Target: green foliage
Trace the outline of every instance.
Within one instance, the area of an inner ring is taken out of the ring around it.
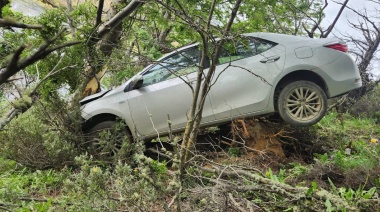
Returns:
[[[23,17],[22,13],[14,11],[11,8],[11,4],[8,4],[2,8],[2,15],[4,18],[5,19],[9,19],[7,20],[11,19],[17,21],[15,20],[19,21],[19,20],[24,18],[24,15]]]
[[[43,26],[42,30],[37,31],[35,32],[40,33],[40,36],[45,39],[49,39],[55,36],[63,27],[62,25],[67,19],[64,13],[61,9],[50,9],[48,10],[47,10],[42,14],[38,17],[37,23]]]
[[[310,197],[314,191],[315,192],[317,189],[317,183],[315,182],[311,182],[311,185],[309,189],[307,190],[306,195],[306,196]]]
[[[359,118],[362,117],[373,118],[377,120],[377,122],[380,122],[380,85],[378,85],[370,92],[369,92],[362,97],[357,101],[355,101],[353,105],[349,108],[348,112],[354,116]]]
[[[329,199],[326,199],[325,203],[326,209],[327,212],[331,212],[336,210],[332,205],[332,204]]]
[[[329,159],[328,155],[327,153],[321,154],[319,154],[315,153],[314,156],[315,157],[314,160],[315,160],[322,163],[327,163]]]
[[[17,170],[17,168],[18,166],[16,161],[5,159],[0,157],[0,172],[3,173],[10,171]]]
[[[286,178],[288,179],[289,178],[294,178],[304,174],[307,173],[308,169],[306,166],[296,163],[293,162],[288,165],[290,165],[293,167],[288,170],[287,170],[289,174],[288,175]]]
[[[366,143],[365,146],[360,146],[357,148],[368,148],[366,149],[361,149],[360,152],[356,152],[355,154],[349,155],[345,154],[343,151],[337,151],[335,155],[333,156],[334,158],[334,162],[337,166],[342,168],[344,170],[348,170],[359,167],[365,167],[369,169],[370,169],[377,165],[378,164],[378,160],[379,150],[375,152],[369,151],[368,146]]]
[[[65,101],[55,99],[55,102],[37,102],[38,106],[31,109],[17,119],[12,121],[4,130],[0,132],[0,140],[3,141],[0,151],[1,156],[12,159],[23,165],[40,169],[51,167],[61,167],[73,161],[73,157],[79,153],[75,146],[81,139],[80,124],[80,118],[79,108],[76,109],[63,106]]]
[[[129,164],[120,161],[115,163],[114,166],[99,166],[97,161],[87,154],[83,154],[75,158],[75,163],[77,168],[73,169],[64,168],[60,170],[31,170],[27,168],[15,167],[15,161],[0,159],[0,168],[4,166],[3,171],[0,175],[0,202],[7,202],[6,207],[13,211],[22,211],[26,210],[39,211],[87,211],[114,211],[122,209],[131,211],[143,209],[147,210],[156,204],[156,200],[161,198],[170,193],[173,186],[165,187],[169,184],[168,179],[168,174],[165,162],[159,162],[137,154],[135,156],[137,164],[133,167]],[[34,201],[34,200],[44,200],[44,202]]]
[[[201,178],[217,178],[221,183],[228,179],[214,173],[201,174],[197,167],[190,167],[182,183],[174,179],[172,171],[168,171],[167,162],[154,160],[143,155],[144,147],[141,141],[134,143],[124,142],[118,156],[110,165],[87,154],[81,154],[77,147],[84,141],[80,129],[80,111],[78,107],[68,107],[68,102],[61,99],[60,93],[55,91],[64,86],[74,93],[83,78],[84,59],[90,54],[97,53],[96,48],[90,49],[84,44],[54,52],[42,60],[24,69],[28,76],[37,81],[42,79],[52,70],[59,70],[68,66],[72,67],[51,77],[38,91],[42,101],[38,101],[36,107],[21,116],[0,133],[0,139],[3,143],[0,153],[6,159],[0,158],[0,202],[11,203],[10,210],[19,211],[112,211],[122,210],[133,211],[139,210],[147,211],[158,202],[164,202],[180,188],[185,192],[179,194],[180,201],[191,197],[187,189],[198,186]],[[103,82],[108,88],[117,85],[139,71],[146,65],[176,47],[200,40],[200,36],[193,28],[204,31],[211,1],[181,1],[167,1],[168,5],[189,16],[187,20],[159,5],[152,2],[146,2],[133,18],[124,20],[121,41],[109,59],[104,59],[100,53],[90,65],[99,67],[105,63],[110,71]],[[371,168],[376,167],[379,160],[379,147],[377,143],[370,143],[371,137],[379,137],[380,133],[374,119],[362,118],[354,118],[347,114],[343,115],[343,125],[336,113],[330,113],[312,129],[318,134],[316,142],[322,142],[333,151],[315,156],[320,163],[331,163],[347,172],[352,169],[364,166]],[[66,12],[75,29],[71,35],[62,35],[54,45],[79,39],[88,41],[94,30],[96,8],[90,0],[85,2],[74,6],[72,11],[65,11],[61,8],[48,10],[39,17],[28,18],[5,7],[3,14],[15,20],[32,24],[40,24],[45,27],[43,31],[25,30],[15,33],[6,31],[0,39],[0,63],[3,67],[10,58],[10,54],[22,44],[28,46],[22,57],[30,55],[49,38],[54,37],[67,21]],[[295,30],[294,25],[307,16],[316,20],[324,15],[320,10],[324,2],[319,0],[310,5],[305,0],[288,0],[284,1],[266,0],[246,0],[239,11],[239,17],[232,29],[233,34],[258,31],[279,32],[291,34],[304,34]],[[288,204],[301,202],[313,208],[312,195],[321,187],[313,181],[306,194],[308,198],[304,202],[285,198],[281,195],[268,192],[267,198],[261,198],[266,191],[249,191],[244,194],[250,197],[254,197],[252,201],[260,206],[268,202],[277,210],[285,209],[297,211],[301,206]],[[269,168],[264,176],[279,184],[307,173],[310,167],[294,162],[289,170],[282,169],[275,173]],[[331,190],[347,201],[358,201],[376,196],[376,189],[337,188],[332,186]],[[211,27],[209,38],[221,35],[221,26],[225,25],[230,15],[231,4],[226,2],[217,6],[213,19],[220,23],[219,27]],[[12,103],[21,110],[30,104],[30,99],[24,97]],[[332,200],[327,199],[324,205],[327,211],[338,210]],[[113,131],[102,133],[102,142],[113,141]],[[241,149],[233,147],[228,150],[230,156],[238,157],[242,154]],[[208,202],[207,198],[199,197],[195,205],[206,207]],[[160,41],[160,33],[169,31],[168,37]],[[255,181],[243,181],[248,185],[261,186]],[[178,169],[178,160],[174,158],[172,169]],[[45,202],[34,202],[32,198],[42,198]],[[307,29],[313,22],[304,20]],[[344,152],[348,146],[351,150],[351,155]],[[20,197],[28,197],[32,201],[21,200]],[[2,113],[9,107],[2,104]],[[39,170],[49,168],[54,166],[55,170]],[[212,185],[210,181],[201,186]],[[184,4],[181,9],[177,3]],[[73,170],[64,167],[70,165]],[[24,165],[35,169],[24,168]],[[208,55],[212,55],[211,47]]]
[[[24,95],[20,98],[12,102],[12,106],[16,109],[23,111],[24,111],[30,108],[32,104],[32,98],[30,97],[26,94]]]
[[[228,150],[228,154],[233,157],[239,157],[241,154],[241,149],[238,147],[230,147]]]
[[[362,200],[366,200],[370,199],[374,196],[377,191],[377,189],[376,187],[372,187],[372,188],[366,191],[366,189],[365,191],[361,185],[357,190],[353,190],[352,188],[348,188],[342,187],[338,189],[339,188],[336,188],[332,181],[329,178],[328,180],[334,194],[339,196],[343,199],[344,199],[348,202],[352,202],[356,204],[357,204]],[[345,208],[342,208],[340,209],[345,211]]]
[[[167,173],[167,163],[168,162],[164,161],[161,162],[157,160],[153,160],[151,163],[151,167],[154,172],[159,175],[166,175]]]
[[[15,32],[8,30],[4,31],[2,38],[0,41],[0,46],[3,46],[5,51],[1,51],[0,66],[5,66],[9,61],[12,53],[21,45],[25,45],[26,49],[22,52],[22,57],[26,57],[31,55],[35,52],[37,48],[45,44],[45,41],[54,37],[59,31],[64,30],[63,23],[67,21],[67,17],[61,9],[49,9],[44,13],[37,17],[25,17],[19,14],[12,12],[6,12],[10,17],[20,22],[29,24],[42,25],[44,29],[40,30],[22,30]],[[83,69],[83,58],[85,58],[85,53],[84,45],[78,45],[73,47],[59,50],[49,55],[44,59],[31,66],[25,68],[24,76],[35,81],[42,80],[47,74],[53,70],[59,70],[69,66],[72,67],[60,72],[52,77],[40,87],[39,93],[46,98],[52,92],[62,87],[68,85],[71,90],[72,91],[76,89],[82,77],[81,73]],[[77,39],[71,36],[67,36],[63,33],[51,47],[65,42],[69,42]],[[27,85],[32,89],[35,84],[34,83]]]
[[[90,1],[86,1],[84,2],[85,3],[79,4],[75,7],[74,8],[69,15],[73,22],[72,23],[74,27],[75,25],[76,31],[75,37],[82,39],[84,39],[89,38],[91,34],[94,29],[94,27],[96,16],[96,9]]]
[[[380,148],[378,144],[371,142],[372,139],[380,136],[380,131],[376,124],[375,120],[370,118],[356,118],[346,114],[329,113],[315,127],[319,135],[322,142],[326,141],[327,142],[335,141],[334,147],[337,148],[336,151],[322,154],[316,154],[316,159],[321,162],[329,162],[331,161],[337,166],[344,170],[349,170],[358,167],[365,167],[369,169],[377,166],[380,155]],[[326,145],[333,145],[330,143],[326,143]]]
[[[235,30],[242,32],[254,32],[258,31],[277,32],[287,34],[305,34],[305,31],[300,27],[296,28],[300,21],[305,24],[306,28],[310,28],[314,22],[319,22],[318,20],[324,16],[322,11],[323,5],[323,1],[320,0],[311,2],[313,3],[311,5],[309,1],[297,0],[290,0],[280,1],[268,0],[260,1],[254,0],[245,1],[238,12],[245,15],[246,18],[241,20],[235,24]]]
[[[84,210],[82,209],[99,210],[103,209],[106,204],[109,210],[117,210],[118,208],[125,207],[131,210],[146,208],[154,203],[160,192],[167,192],[155,189],[160,183],[164,183],[163,179],[166,177],[166,166],[162,163],[153,160],[143,159],[145,156],[137,155],[138,166],[133,168],[129,165],[121,162],[116,163],[114,168],[106,167],[101,167],[94,165],[94,161],[85,154],[75,159],[80,166],[80,170],[65,180],[63,192],[68,195],[72,195],[78,200],[83,204],[76,203],[70,206],[70,210]],[[155,181],[154,177],[158,177],[158,181]],[[113,200],[106,197],[113,196]]]
[[[285,183],[285,173],[286,171],[282,169],[276,174],[274,174],[270,168],[269,168],[265,174],[266,177],[274,181],[278,182]]]
[[[10,202],[17,201],[17,199],[21,198],[30,194],[37,193],[43,195],[48,195],[58,189],[63,185],[63,181],[66,177],[68,170],[55,171],[51,170],[41,171],[39,170],[34,172],[26,168],[21,168],[10,170],[1,173],[0,182],[0,201],[5,202]],[[7,163],[15,163],[11,161]]]

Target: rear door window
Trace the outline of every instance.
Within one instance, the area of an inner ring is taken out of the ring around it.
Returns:
[[[222,64],[246,58],[251,57],[264,52],[277,45],[276,43],[261,39],[252,37],[244,37],[234,40],[228,41],[224,44],[218,60],[218,64]]]

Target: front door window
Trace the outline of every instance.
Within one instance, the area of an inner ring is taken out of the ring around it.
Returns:
[[[199,62],[199,50],[195,47],[180,52],[170,56],[164,60],[160,61],[151,69],[142,76],[144,81],[143,86],[147,86],[150,85],[167,80],[184,75],[194,72],[198,70]]]

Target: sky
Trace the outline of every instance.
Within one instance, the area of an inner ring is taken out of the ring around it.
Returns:
[[[343,33],[350,32],[352,32],[352,30],[348,25],[348,20],[352,22],[357,22],[358,18],[357,14],[356,14],[352,11],[350,9],[346,8],[343,12],[336,26],[337,29]],[[357,10],[361,11],[365,9],[370,13],[374,14],[373,8],[377,5],[378,8],[380,5],[367,0],[349,0],[348,5],[348,6]],[[331,0],[328,0],[329,5],[328,6],[325,10],[326,15],[326,19],[323,23],[326,27],[333,22],[333,21],[340,9],[341,5],[335,3]],[[343,0],[339,0],[337,1],[343,2]]]

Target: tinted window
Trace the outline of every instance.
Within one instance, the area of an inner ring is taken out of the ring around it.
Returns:
[[[197,71],[199,62],[199,51],[195,46],[194,48],[188,49],[176,54],[170,56],[161,61],[151,69],[143,75],[144,83],[143,81],[143,86],[154,84],[160,82],[170,79]]]
[[[231,62],[237,60],[242,59],[256,55],[264,52],[278,44],[272,42],[261,39],[250,37],[243,37],[245,38],[241,38],[238,40],[230,41],[226,42],[220,54],[218,62],[221,64]]]

